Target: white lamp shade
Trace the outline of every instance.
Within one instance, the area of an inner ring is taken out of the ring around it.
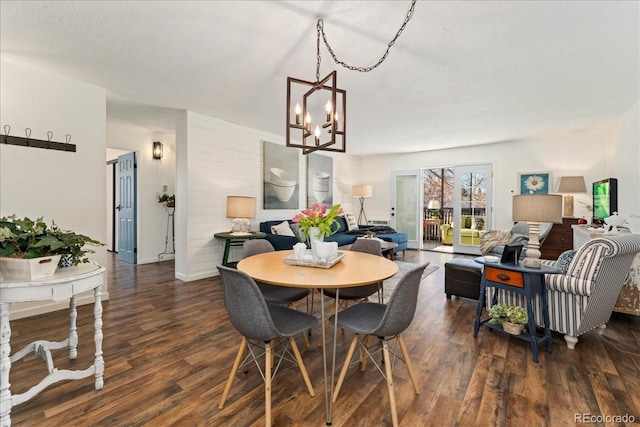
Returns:
[[[534,195],[527,194],[513,196],[512,217],[513,221],[519,221],[543,223],[543,222],[562,223],[562,209],[563,207],[561,195]]]
[[[227,218],[251,218],[255,217],[256,207],[256,201],[255,197],[233,196],[228,196],[227,201],[226,214]]]
[[[370,185],[356,185],[352,187],[352,196],[355,198],[368,198],[372,197],[372,186]]]
[[[564,177],[560,177],[557,191],[560,193],[583,193],[587,192],[584,177],[580,176],[568,176]]]
[[[432,209],[436,210],[441,208],[440,203],[438,200],[430,200],[428,204],[428,209]]]

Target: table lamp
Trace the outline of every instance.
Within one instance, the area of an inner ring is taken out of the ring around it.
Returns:
[[[359,198],[360,202],[360,212],[358,218],[358,224],[368,224],[366,216],[363,205],[364,199],[372,197],[372,185],[356,185],[352,187],[352,196],[355,198]],[[364,223],[361,221],[364,217]]]
[[[233,196],[227,196],[226,218],[233,218],[232,225],[232,235],[245,235],[249,234],[250,226],[250,222],[249,218],[255,217],[256,205],[255,197]]]
[[[560,177],[557,192],[562,193],[587,193],[584,177],[580,176],[567,176],[565,177]],[[574,197],[568,194],[564,194],[564,217],[573,217],[574,213]]]
[[[441,206],[439,201],[437,200],[430,200],[427,207],[429,211],[430,210],[434,210],[438,211],[438,215]],[[433,216],[433,212],[431,212],[432,218]]]
[[[562,195],[536,195],[527,194],[513,196],[512,213],[513,222],[522,221],[529,223],[529,238],[524,265],[530,268],[540,268],[541,264],[539,246],[540,248],[539,236],[540,224],[545,222],[562,223]]]

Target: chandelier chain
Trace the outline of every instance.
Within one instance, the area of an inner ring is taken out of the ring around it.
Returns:
[[[317,23],[317,66],[316,73],[317,81],[319,81],[319,72],[321,59],[320,52],[320,36],[322,35],[323,40],[326,47],[336,63],[352,71],[367,72],[371,71],[381,65],[387,57],[391,48],[399,37],[412,17],[415,9],[416,0],[412,0],[412,3],[403,23],[392,40],[387,44],[387,48],[385,52],[374,65],[366,67],[350,65],[344,62],[339,60],[333,50],[330,46],[323,28],[323,22],[320,18]]]

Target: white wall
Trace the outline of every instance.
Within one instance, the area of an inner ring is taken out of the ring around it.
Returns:
[[[583,175],[590,193],[575,196],[575,215],[590,218],[590,213],[579,201],[591,203],[590,183],[608,177],[619,177],[619,209],[622,215],[638,209],[638,190],[640,183],[638,176],[638,105],[623,117],[615,128],[598,129],[561,135],[552,135],[478,146],[404,154],[363,157],[361,164],[361,182],[373,185],[374,196],[366,201],[368,218],[388,219],[390,207],[390,171],[483,163],[492,163],[494,167],[494,228],[509,228],[511,223],[511,202],[510,189],[517,190],[517,177],[519,172],[549,171],[553,180],[552,193],[556,190],[559,176]]]
[[[620,215],[627,217],[631,214],[640,214],[640,102],[638,102],[619,120],[614,129],[613,137],[613,146],[615,150],[615,155],[612,162],[612,167],[610,171],[611,177],[618,177],[619,195],[618,207]]]
[[[235,195],[256,197],[257,213],[252,222],[252,230],[258,230],[259,222],[270,219],[290,219],[297,213],[299,209],[277,210],[263,210],[262,178],[263,174],[263,141],[285,145],[281,137],[187,111],[176,132],[177,160],[177,191],[176,228],[177,247],[176,262],[176,277],[183,280],[194,280],[219,274],[216,268],[221,262],[225,243],[214,238],[213,233],[230,230],[230,219],[226,218],[226,196]],[[342,203],[347,210],[353,210],[354,206],[351,196],[351,185],[356,184],[359,173],[359,159],[348,154],[320,153],[334,158],[334,203]],[[299,149],[301,188],[299,195],[300,210],[306,206],[306,159]],[[230,260],[240,258],[240,248],[232,248]]]
[[[162,193],[162,186],[167,185],[169,194],[175,194],[175,134],[159,134],[142,127],[109,123],[107,127],[107,146],[112,149],[135,151],[137,155],[137,180],[138,188],[137,207],[137,223],[138,227],[137,234],[138,244],[137,263],[142,264],[158,261],[158,254],[164,251],[167,226],[167,213],[163,205],[157,202],[157,196]],[[159,160],[152,159],[152,151],[153,141],[159,141],[163,143],[163,158]],[[164,255],[162,260],[173,259],[174,255]],[[171,252],[171,236],[169,236],[168,252]]]
[[[11,127],[10,135],[25,136],[25,128],[31,128],[31,138],[47,140],[47,131],[53,131],[53,141],[65,141],[65,134],[71,134],[71,142],[78,147],[75,153],[0,144],[0,216],[14,214],[33,218],[42,216],[48,222],[54,220],[60,227],[73,230],[103,242],[106,240],[105,187],[106,183],[104,170],[106,143],[106,93],[105,89],[75,81],[17,64],[3,57],[0,62],[0,120],[4,134],[4,124]],[[12,318],[68,307],[67,303],[46,302],[42,304],[12,304]],[[106,248],[97,248],[97,252],[89,257],[102,265],[106,265]],[[83,296],[78,302],[94,301],[92,297]],[[108,289],[104,286],[104,298],[108,299]]]

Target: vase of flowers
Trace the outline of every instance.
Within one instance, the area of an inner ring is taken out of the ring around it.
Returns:
[[[495,304],[490,309],[489,314],[491,318],[490,323],[501,323],[504,331],[513,335],[519,335],[523,332],[524,328],[528,321],[528,317],[526,312],[522,307],[504,304]]]
[[[336,217],[344,212],[339,204],[333,205],[330,209],[324,204],[314,203],[311,207],[303,210],[292,218],[294,223],[298,223],[302,234],[307,240],[315,260],[317,256],[314,250],[314,241],[322,241],[325,236],[329,236],[337,231],[340,227],[333,228],[333,225],[336,224]]]

